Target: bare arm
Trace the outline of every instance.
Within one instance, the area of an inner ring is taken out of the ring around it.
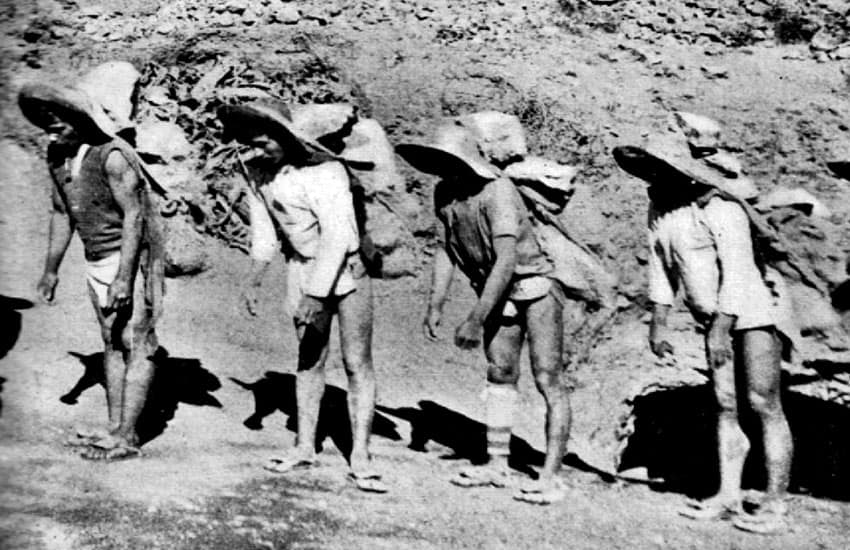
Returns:
[[[428,308],[423,326],[426,338],[433,340],[437,339],[437,330],[441,321],[443,308],[450,289],[454,271],[454,267],[445,249],[441,247],[436,250],[433,261],[432,279],[428,303]]]
[[[456,345],[465,349],[469,349],[478,345],[483,324],[508,289],[514,273],[517,258],[516,249],[516,238],[512,236],[500,236],[494,238],[494,251],[496,255],[496,259],[477,302],[463,324],[458,327],[455,337]]]
[[[242,292],[242,299],[249,314],[253,316],[258,314],[258,302],[257,291],[262,285],[263,280],[273,257],[278,248],[278,238],[272,220],[265,203],[257,194],[253,186],[248,184],[246,194],[249,207],[249,219],[251,234],[251,246],[250,250],[251,262],[250,274],[247,285]]]
[[[58,271],[70,242],[73,231],[73,227],[64,198],[54,182],[52,190],[52,207],[50,215],[48,245],[48,250],[43,274],[37,286],[37,292],[40,299],[48,304],[53,302],[55,295],[55,289],[58,282]]]
[[[666,335],[667,329],[667,320],[671,305],[655,303],[653,305],[652,316],[649,331],[650,350],[659,357],[674,353],[674,349],[667,339]]]
[[[112,195],[123,214],[119,269],[114,282],[110,285],[105,309],[113,310],[125,307],[131,302],[144,224],[142,204],[142,194],[144,190],[144,183],[121,152],[113,151],[105,161],[105,170]]]

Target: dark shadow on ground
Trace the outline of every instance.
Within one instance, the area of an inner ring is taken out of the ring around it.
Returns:
[[[622,457],[621,470],[646,466],[650,479],[664,480],[656,486],[662,490],[677,492],[699,498],[709,496],[716,491],[719,482],[715,430],[715,402],[710,385],[706,385],[655,392],[635,399],[635,430]],[[850,418],[850,408],[836,403],[785,391],[782,399],[794,439],[795,451],[791,480],[791,491],[831,499],[850,500]],[[751,411],[742,415],[742,425],[751,440],[752,448],[746,464],[743,483],[745,488],[763,489],[765,484],[760,427]]]
[[[450,449],[452,454],[442,457],[448,459],[465,459],[477,465],[486,461],[486,425],[467,416],[432,401],[424,400],[418,403],[418,408],[412,407],[390,408],[378,406],[380,411],[405,420],[411,424],[411,436],[410,449],[422,452],[426,451],[426,443],[432,441]],[[537,475],[531,467],[539,467],[543,465],[545,455],[520,437],[512,436],[510,444],[510,465],[514,468],[532,475]],[[568,453],[564,460],[564,464],[582,471],[598,474],[607,481],[612,480],[612,476],[596,469],[582,461],[576,454]]]
[[[32,307],[33,303],[25,299],[0,295],[0,359],[6,356],[9,351],[12,350],[18,339],[22,326],[22,317],[19,311],[28,309]]]
[[[3,387],[6,380],[6,378],[4,377],[0,377],[0,394],[2,394]],[[3,404],[2,399],[0,399],[0,415],[2,415],[2,408]]]
[[[231,377],[232,382],[253,393],[255,404],[253,413],[247,417],[243,423],[248,428],[254,430],[263,430],[263,419],[279,410],[288,416],[286,428],[296,433],[297,427],[295,384],[295,375],[273,371],[267,371],[262,379],[249,383]],[[320,408],[315,449],[320,452],[325,440],[330,439],[347,460],[351,455],[352,435],[348,411],[347,392],[339,387],[326,385]],[[380,413],[375,413],[371,434],[397,441],[401,439],[394,422]]]
[[[173,418],[179,403],[220,408],[222,404],[210,393],[219,389],[222,385],[216,376],[202,367],[200,359],[171,357],[165,348],[161,347],[155,353],[153,359],[156,369],[145,406],[137,424],[137,429],[142,445],[162,434],[168,423]],[[69,354],[79,359],[84,367],[84,373],[72,389],[60,397],[60,401],[67,404],[75,404],[80,395],[93,386],[104,384],[103,352],[84,355],[73,351]]]

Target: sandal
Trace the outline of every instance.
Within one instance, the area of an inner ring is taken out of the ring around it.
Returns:
[[[490,466],[470,466],[461,470],[454,476],[450,480],[451,483],[457,486],[465,488],[488,487],[504,488],[515,485],[516,481],[508,470],[495,468]]]
[[[77,429],[73,435],[64,440],[63,445],[69,447],[87,447],[98,444],[97,443],[110,437],[110,434],[104,430],[95,430]]]
[[[532,481],[523,485],[513,496],[514,500],[539,505],[548,505],[566,499],[566,488],[562,479],[558,478],[554,478],[546,482],[539,480]]]
[[[740,500],[727,500],[719,498],[710,498],[702,501],[694,500],[687,500],[685,506],[678,510],[679,515],[695,520],[705,520],[728,519],[743,513],[742,504]]]
[[[108,462],[140,457],[144,455],[140,448],[126,444],[120,444],[110,447],[104,447],[94,442],[81,452],[81,457],[87,460]]]
[[[298,470],[309,469],[318,466],[318,460],[314,457],[308,457],[291,454],[278,458],[274,457],[267,460],[263,467],[266,470],[275,473],[282,474]]]
[[[358,472],[350,471],[347,477],[360,491],[375,493],[386,493],[390,490],[386,483],[382,480],[382,476],[378,473],[373,471]]]
[[[784,532],[789,528],[786,519],[787,507],[784,501],[774,501],[762,505],[751,514],[740,515],[733,520],[733,526],[741,530],[752,533],[768,535],[773,534],[778,534]]]

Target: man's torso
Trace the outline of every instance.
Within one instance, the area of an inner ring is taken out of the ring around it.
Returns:
[[[68,212],[84,245],[85,255],[88,260],[99,260],[121,249],[123,215],[113,196],[104,167],[106,157],[117,147],[114,141],[102,145],[84,148],[78,174],[72,174],[73,158],[61,164],[51,164],[51,170],[54,181],[65,201]]]
[[[446,248],[452,260],[467,276],[476,292],[481,290],[496,260],[494,239],[501,232],[492,219],[500,209],[511,210],[515,209],[518,214],[517,226],[508,231],[516,238],[517,262],[514,274],[516,279],[537,275],[547,275],[553,267],[542,251],[534,234],[528,212],[518,192],[509,180],[494,180],[486,184],[479,193],[460,199],[442,199],[438,193],[436,201],[437,213],[445,228]]]

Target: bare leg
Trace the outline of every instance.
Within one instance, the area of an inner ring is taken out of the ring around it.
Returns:
[[[139,440],[136,429],[138,420],[146,402],[150,385],[153,379],[155,368],[152,357],[157,347],[156,335],[153,327],[148,319],[135,317],[129,322],[132,326],[125,329],[124,339],[127,361],[127,368],[124,383],[123,403],[120,427],[116,434],[127,444],[131,446],[138,446]]]
[[[780,344],[772,328],[747,330],[741,336],[743,343],[743,355],[746,372],[749,402],[761,420],[767,472],[767,499],[782,499],[785,495],[789,482],[793,450],[793,444],[790,430],[783,409],[780,396],[780,381],[781,369]]]
[[[373,310],[372,281],[368,276],[358,279],[357,289],[340,300],[338,311],[341,349],[349,386],[347,397],[353,439],[350,461],[353,472],[368,470],[370,461],[369,442],[374,414],[376,397],[376,380],[372,358],[372,332]]]
[[[97,296],[91,287],[87,285],[90,297],[101,329],[101,333],[104,345],[104,366],[105,384],[108,412],[108,434],[114,434],[118,431],[121,421],[121,412],[123,404],[124,379],[126,375],[126,367],[120,345],[120,329],[116,325],[117,314],[105,315],[99,305]]]
[[[316,331],[309,327],[298,331],[299,343],[299,350],[296,380],[296,400],[298,424],[298,430],[296,442],[296,453],[303,458],[315,456],[317,427],[321,402],[325,387],[325,362],[328,354],[329,330],[322,333]]]
[[[741,483],[744,463],[750,448],[749,441],[739,425],[736,387],[735,364],[732,360],[727,362],[712,370],[713,386],[718,408],[717,434],[720,476],[720,489],[714,496],[701,502],[691,502],[689,507],[680,511],[681,514],[694,519],[710,519],[721,518],[741,511]],[[734,339],[736,350],[740,345],[740,340]]]
[[[546,425],[547,447],[544,464],[540,474],[540,480],[543,484],[552,481],[560,468],[564,456],[571,423],[571,412],[569,398],[563,375],[564,367],[562,361],[563,335],[562,305],[554,295],[551,293],[529,305],[526,313],[528,329],[531,364],[537,388],[543,396],[547,404]]]
[[[509,445],[513,424],[513,406],[516,394],[516,387],[520,374],[519,368],[520,354],[525,333],[524,326],[516,320],[499,319],[487,324],[484,335],[484,351],[488,362],[487,379],[488,387],[486,395],[487,421],[487,451],[490,467],[508,471]],[[501,409],[511,409],[505,412]]]

